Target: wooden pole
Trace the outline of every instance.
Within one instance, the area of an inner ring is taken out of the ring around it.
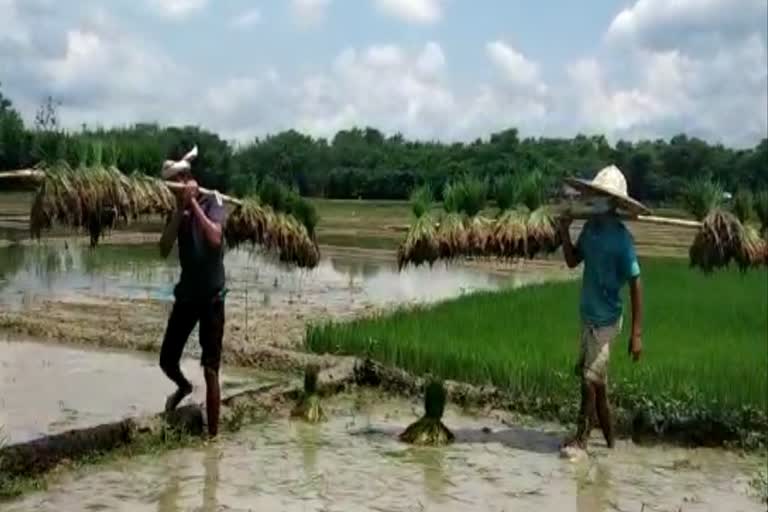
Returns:
[[[42,180],[45,176],[45,172],[37,169],[22,169],[16,170],[0,172],[0,179],[26,179],[32,181],[37,181]],[[210,190],[199,186],[200,193],[207,195],[218,195],[224,202],[238,206],[242,205],[242,201],[236,198],[218,192],[214,190]],[[162,182],[169,188],[173,190],[180,190],[186,187],[183,183],[169,181]]]

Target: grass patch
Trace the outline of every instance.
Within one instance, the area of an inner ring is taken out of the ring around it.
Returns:
[[[524,409],[548,416],[571,417],[577,404],[577,381],[573,370],[577,354],[579,330],[578,305],[580,282],[558,282],[499,292],[482,292],[433,305],[404,308],[390,314],[344,323],[334,322],[309,326],[305,342],[311,351],[361,355],[370,354],[374,359],[419,374],[431,373],[442,378],[498,386],[519,397]],[[644,309],[644,355],[640,363],[633,364],[627,355],[630,321],[628,293],[625,289],[625,319],[623,332],[612,348],[609,383],[614,403],[629,409],[652,406],[667,415],[683,414],[721,418],[733,414],[750,417],[750,424],[764,425],[768,403],[768,274],[763,268],[742,275],[737,270],[726,270],[707,276],[688,268],[686,262],[672,259],[643,259]]]

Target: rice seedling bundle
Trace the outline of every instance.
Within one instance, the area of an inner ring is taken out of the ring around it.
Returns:
[[[552,210],[546,206],[542,206],[531,212],[527,220],[527,238],[526,255],[531,258],[540,253],[550,254],[555,251],[560,247],[561,243],[559,232],[557,228],[555,216]]]
[[[72,168],[62,162],[41,171],[35,170],[29,177],[40,180],[40,185],[32,203],[30,215],[30,228],[32,236],[39,238],[43,230],[59,225],[77,229],[85,229],[90,233],[92,246],[96,245],[103,230],[113,228],[118,221],[124,224],[143,216],[158,215],[167,217],[176,209],[177,199],[171,188],[178,185],[138,173],[128,176],[113,167],[82,167]],[[319,248],[303,223],[290,214],[274,211],[252,198],[242,201],[221,195],[222,199],[236,205],[223,226],[225,241],[231,248],[246,243],[260,245],[277,253],[280,260],[304,268],[314,268],[320,260]],[[202,194],[210,194],[214,192],[201,189]]]
[[[494,246],[494,240],[493,236],[494,228],[494,223],[491,219],[478,215],[472,217],[468,224],[468,254],[478,256],[488,256],[493,252]]]
[[[708,273],[715,269],[727,267],[735,259],[743,270],[750,265],[746,262],[749,258],[745,235],[745,229],[734,215],[717,207],[704,217],[701,227],[695,237],[689,251],[690,266],[699,268]]]
[[[246,243],[252,246],[260,245],[266,249],[277,252],[280,261],[294,264],[301,268],[312,268],[316,266],[320,258],[318,246],[309,235],[305,226],[294,218],[281,212],[275,212],[271,207],[262,205],[255,198],[249,198],[242,201],[228,217],[224,230],[224,234],[227,245],[234,248]]]
[[[398,249],[398,268],[401,269],[410,263],[418,266],[425,262],[432,264],[439,258],[439,246],[435,226],[429,214],[424,214],[416,220],[409,230],[404,241]]]
[[[468,236],[462,215],[457,213],[448,213],[442,220],[437,230],[437,237],[439,249],[439,257],[445,259],[452,259],[466,254],[468,247]]]
[[[317,393],[317,383],[319,370],[316,365],[310,365],[305,369],[304,384],[304,392],[298,402],[291,411],[291,417],[302,419],[310,423],[317,423],[325,421],[326,417],[321,405],[319,397]]]
[[[760,235],[756,228],[750,225],[743,226],[743,239],[741,245],[741,249],[735,256],[735,258],[741,268],[754,267],[765,264],[766,256],[766,251],[768,244]]]
[[[432,446],[444,446],[454,441],[454,435],[442,422],[446,401],[447,393],[441,381],[433,379],[425,386],[425,415],[409,426],[399,436],[400,440],[410,444]]]
[[[498,255],[507,258],[517,258],[523,256],[526,252],[528,237],[527,214],[526,210],[507,210],[497,219],[493,233],[494,246]]]
[[[149,177],[125,176],[113,167],[70,167],[64,162],[47,169],[31,206],[30,221],[31,234],[38,239],[43,231],[57,225],[87,230],[91,236],[91,244],[95,245],[104,229],[112,228],[118,220],[126,223],[143,215],[156,214],[168,214],[173,210],[175,203],[173,195],[162,183]]]
[[[762,190],[755,195],[753,206],[757,217],[760,223],[762,235],[766,238],[768,238],[768,190]]]

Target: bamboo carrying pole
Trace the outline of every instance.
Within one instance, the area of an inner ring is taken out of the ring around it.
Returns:
[[[0,179],[18,179],[34,181],[42,180],[45,176],[45,172],[37,169],[21,169],[16,170],[0,172]],[[209,195],[217,195],[225,202],[237,206],[242,205],[242,201],[236,198],[221,193],[217,191],[199,187],[200,194]],[[171,181],[164,181],[164,184],[173,190],[180,190],[185,188],[185,184]]]
[[[697,221],[649,215],[640,215],[636,216],[624,215],[624,219],[654,224],[694,228],[700,228],[703,224]],[[45,175],[44,171],[33,169],[21,169],[17,170],[0,172],[0,179],[28,179],[33,181],[43,179]],[[203,194],[208,195],[217,195],[225,202],[237,206],[242,205],[242,201],[236,198],[221,193],[217,191],[199,187],[199,191]],[[567,213],[577,219],[586,219],[591,212],[575,210],[569,205],[558,209],[561,213]],[[183,183],[168,181],[163,181],[171,190],[179,190],[185,187]]]

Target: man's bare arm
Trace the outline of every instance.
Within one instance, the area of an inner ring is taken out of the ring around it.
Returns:
[[[632,321],[629,353],[633,356],[634,360],[638,360],[642,351],[642,317],[643,313],[642,302],[642,287],[640,277],[638,276],[630,279],[630,292],[632,312]]]
[[[193,198],[190,202],[190,207],[196,217],[200,221],[206,239],[214,248],[218,248],[221,244],[222,238],[222,229],[220,224],[213,221],[207,217],[197,201]]]
[[[166,225],[163,231],[159,244],[161,256],[165,259],[169,255],[175,243],[183,214],[183,209],[181,205],[177,205],[176,211],[175,209],[170,220]]]
[[[565,218],[560,221],[559,226],[560,236],[562,240],[562,247],[566,263],[569,268],[574,268],[580,264],[582,260],[582,257],[578,249],[572,244],[570,236],[570,230],[571,219]]]

